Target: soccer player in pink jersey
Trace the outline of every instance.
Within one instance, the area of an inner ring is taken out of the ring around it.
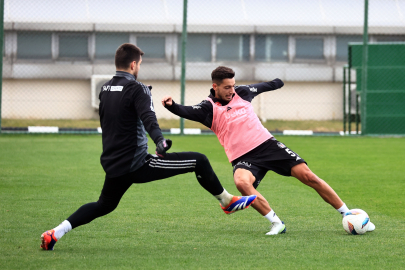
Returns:
[[[268,202],[257,190],[259,184],[269,170],[285,176],[292,176],[314,189],[320,196],[343,216],[350,210],[330,186],[311,171],[304,160],[299,155],[277,140],[261,123],[254,111],[251,102],[256,95],[281,88],[284,84],[279,78],[272,81],[249,85],[235,86],[235,72],[229,67],[219,66],[211,73],[212,81],[212,87],[208,98],[195,106],[183,106],[174,102],[171,96],[165,96],[162,100],[162,105],[175,114],[184,118],[202,123],[213,131],[217,136],[226,153],[229,160],[232,164],[235,184],[242,195],[257,194],[257,201],[251,206],[272,223],[271,230],[265,235],[274,235],[286,232],[286,227],[270,206]],[[370,223],[369,232],[375,229],[374,224]]]

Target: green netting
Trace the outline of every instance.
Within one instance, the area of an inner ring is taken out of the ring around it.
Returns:
[[[356,70],[356,75],[355,80],[357,94],[366,99],[360,102],[361,110],[365,115],[357,116],[361,121],[361,128],[362,134],[396,134],[401,135],[405,134],[405,43],[379,43],[368,45],[367,82],[367,86],[363,94],[361,81],[362,75],[362,56],[363,44],[349,44],[349,70]]]

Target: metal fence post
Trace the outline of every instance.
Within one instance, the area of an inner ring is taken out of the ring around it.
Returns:
[[[181,105],[184,105],[185,101],[185,85],[186,65],[186,53],[187,33],[187,0],[183,0],[183,18],[182,39],[182,43],[181,72]],[[184,136],[184,119],[180,117],[180,134]]]
[[[347,133],[346,132],[346,72],[348,67],[346,64],[343,68],[343,134]]]
[[[359,97],[360,95],[356,93],[356,113],[355,117],[356,129],[356,133],[358,136],[359,132],[359,123],[360,119],[359,110]]]
[[[367,85],[368,53],[368,0],[365,0],[364,13],[364,20],[363,43],[363,47],[362,70],[362,78],[361,101],[361,128],[363,136],[366,132],[367,122],[366,124],[367,115],[366,117],[367,112],[366,108],[367,104],[367,92],[366,94],[367,89]]]
[[[351,133],[351,72],[352,62],[351,64],[352,58],[352,48],[353,47],[349,46],[348,65],[349,65],[348,68],[348,135],[352,134]]]
[[[4,36],[4,0],[0,0],[0,51],[3,52]],[[0,135],[1,133],[1,128],[2,124],[1,120],[2,116],[1,111],[2,113],[2,81],[3,61],[3,57],[0,57]]]

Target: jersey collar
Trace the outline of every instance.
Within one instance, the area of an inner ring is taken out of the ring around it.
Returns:
[[[124,77],[128,80],[136,80],[136,77],[134,75],[124,71],[116,71],[115,77],[116,76],[120,77]]]

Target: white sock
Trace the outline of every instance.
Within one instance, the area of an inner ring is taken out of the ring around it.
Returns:
[[[69,221],[65,220],[58,226],[54,228],[55,232],[55,234],[54,234],[58,241],[64,235],[71,230],[72,230],[72,227]]]
[[[275,222],[282,223],[278,216],[276,214],[272,209],[268,214],[264,216],[267,219],[272,223]]]
[[[345,213],[349,211],[349,210],[345,203],[338,209],[336,209],[344,218]]]
[[[224,188],[224,190],[221,194],[213,196],[217,198],[221,205],[223,207],[227,206],[231,201],[233,197],[233,195],[229,194]]]

